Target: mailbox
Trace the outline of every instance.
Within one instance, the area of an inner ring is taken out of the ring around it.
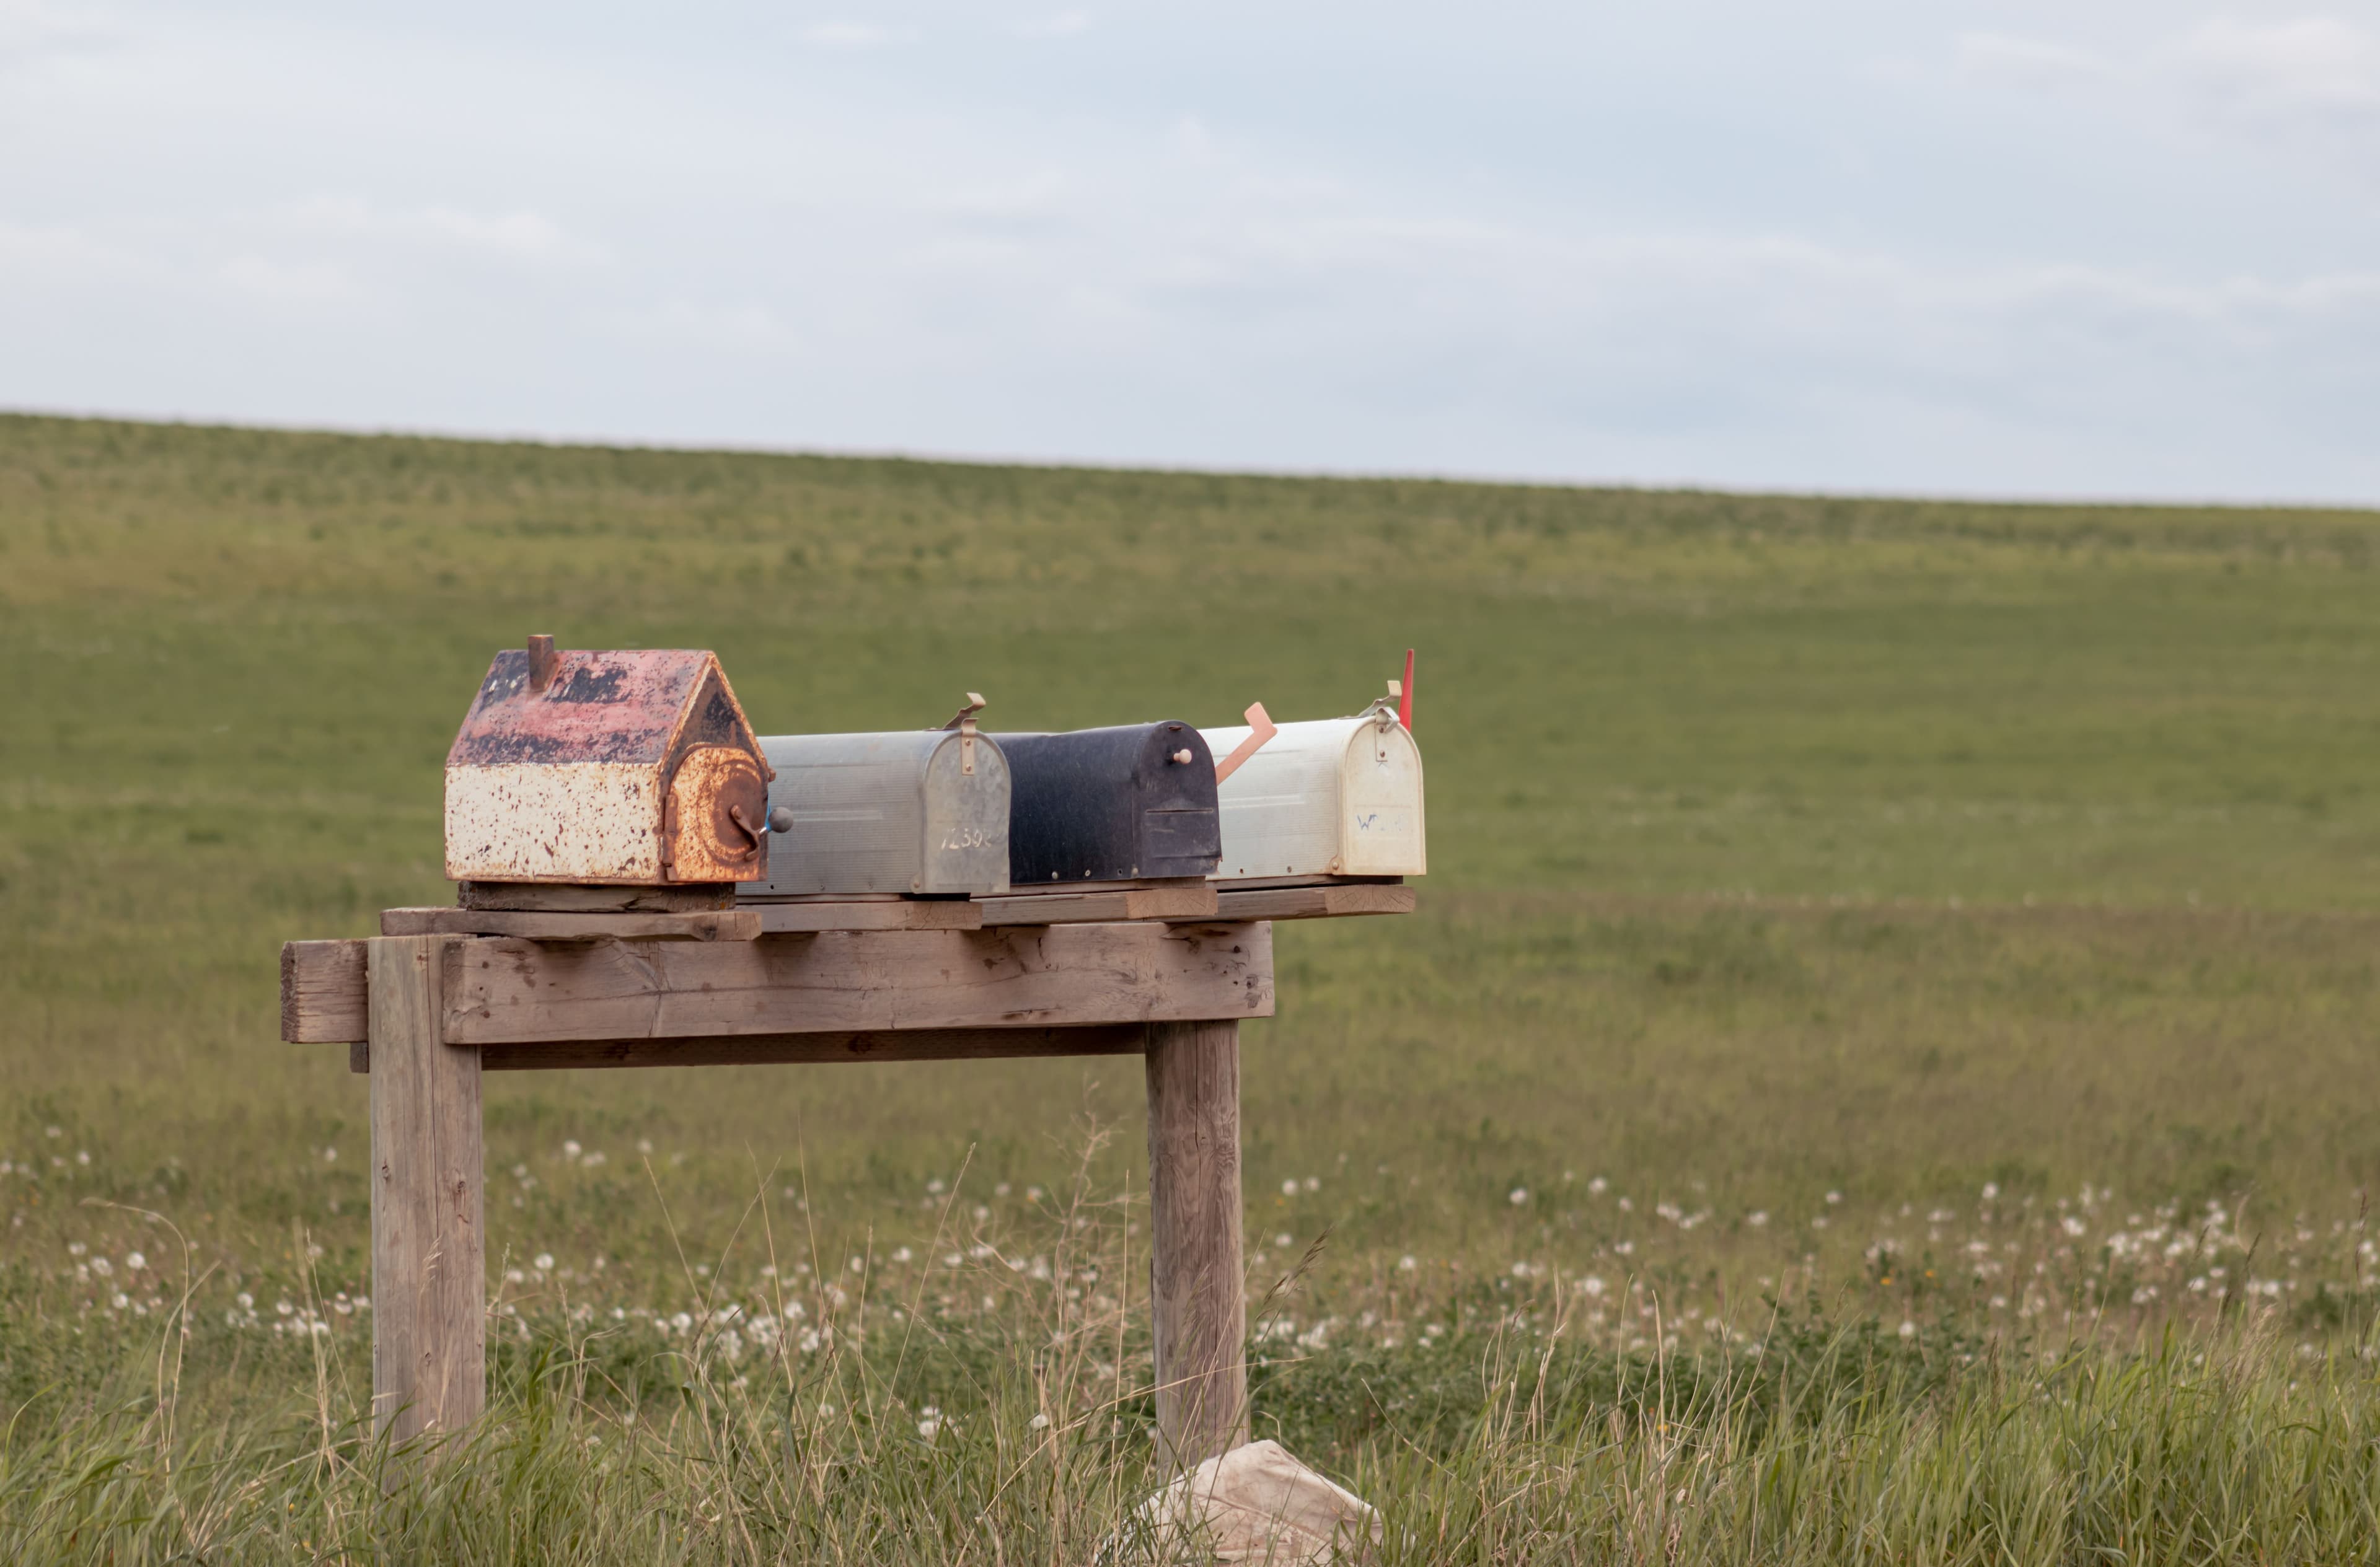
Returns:
[[[1221,838],[1219,877],[1236,880],[1315,875],[1420,875],[1426,870],[1422,765],[1416,743],[1393,705],[1383,700],[1359,717],[1279,724],[1269,739],[1244,759],[1219,788]],[[1218,753],[1229,753],[1251,734],[1246,728],[1207,729],[1207,739]]]
[[[451,880],[648,886],[734,883],[768,874],[765,817],[768,764],[713,653],[678,650],[556,651],[550,637],[534,637],[528,649],[501,652],[492,663],[446,759],[444,802],[445,870]]]
[[[963,729],[768,737],[759,742],[777,777],[770,790],[772,850],[768,876],[738,887],[745,898],[835,894],[991,895],[1008,891],[1011,772],[1001,746],[968,724]]]
[[[1206,877],[1217,869],[1220,852],[1214,763],[1205,737],[1187,723],[1169,721],[1050,734],[1006,734],[997,737],[1011,770],[1012,802],[1009,822],[1010,881],[1018,889],[1055,883]]]

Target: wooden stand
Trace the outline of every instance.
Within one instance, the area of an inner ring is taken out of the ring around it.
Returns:
[[[557,910],[536,917],[560,925],[496,921],[497,934],[455,934],[477,919],[392,910],[378,939],[287,944],[282,958],[284,1037],[298,1043],[349,1043],[351,1067],[370,1076],[375,1421],[394,1439],[459,1429],[480,1412],[485,1399],[485,1260],[480,1090],[483,1070],[1143,1053],[1148,1096],[1156,1380],[1160,1449],[1172,1464],[1191,1465],[1245,1440],[1248,1429],[1239,1127],[1239,1019],[1273,1014],[1272,926],[1265,922],[1182,923],[1157,906],[1132,922],[754,931],[732,910],[620,910],[606,931],[601,911]],[[1396,887],[1330,907],[1313,891],[1262,895],[1286,917],[1403,911],[1412,895]]]

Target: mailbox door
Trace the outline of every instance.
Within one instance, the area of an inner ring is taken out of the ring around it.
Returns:
[[[965,736],[953,732],[943,734],[928,757],[922,778],[922,839],[914,892],[932,896],[1001,894],[1010,888],[1009,824],[1011,812],[1011,780],[1007,761],[1000,746],[988,735]]]
[[[1201,732],[1184,722],[1164,722],[1148,726],[1137,769],[1137,865],[1132,875],[1146,878],[1204,877],[1212,874],[1220,862],[1220,814],[1212,753]]]
[[[666,803],[663,855],[672,881],[686,883],[725,883],[767,877],[769,859],[765,832],[768,786],[757,760],[740,746],[698,745],[685,752],[672,778]]]
[[[1426,842],[1422,765],[1416,742],[1402,724],[1366,719],[1350,737],[1342,754],[1341,818],[1342,874],[1354,875],[1418,875],[1426,873]]]

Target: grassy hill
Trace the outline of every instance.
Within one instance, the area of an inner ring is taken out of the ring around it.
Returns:
[[[975,688],[1001,728],[1352,712],[1416,645],[1435,867],[1415,918],[1282,928],[1281,1018],[1247,1030],[1248,1182],[1259,1295],[1326,1229],[1330,1245],[1279,1309],[1296,1333],[1406,1366],[1427,1320],[1492,1324],[1518,1300],[1567,1300],[1581,1341],[1624,1357],[1690,1311],[1698,1325],[1813,1291],[1831,1319],[1958,1333],[2142,1333],[2252,1304],[2281,1339],[2325,1344],[2360,1323],[2361,1193],[2380,1172],[2380,514],[2028,506],[1095,471],[317,435],[0,416],[0,1404],[102,1407],[155,1345],[122,1259],[163,1252],[145,1208],[186,1231],[203,1269],[188,1396],[230,1422],[304,1387],[365,1383],[358,1316],[305,1303],[362,1288],[364,1088],[331,1052],[275,1042],[273,956],[284,938],[367,934],[380,907],[439,900],[439,764],[489,655],[540,630],[572,646],[711,646],[763,731],[927,725]],[[847,1258],[927,1251],[963,1165],[961,1222],[1024,1248],[1079,1163],[1094,1193],[1137,1190],[1138,1074],[1126,1063],[1050,1062],[527,1077],[489,1087],[492,1245],[525,1322],[567,1321],[566,1301],[666,1319],[699,1292],[759,1279],[753,1199],[802,1233],[812,1291]],[[1348,1368],[1319,1351],[1268,1383],[1270,1417],[1347,1456],[1378,1434],[1337,1402]],[[321,1335],[272,1334],[274,1297],[329,1324]],[[616,1374],[651,1359],[624,1328]]]

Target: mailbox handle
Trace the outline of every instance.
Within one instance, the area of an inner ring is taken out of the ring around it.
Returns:
[[[1251,732],[1226,756],[1216,764],[1216,780],[1219,786],[1277,734],[1277,729],[1260,702],[1250,705],[1244,714]]]

